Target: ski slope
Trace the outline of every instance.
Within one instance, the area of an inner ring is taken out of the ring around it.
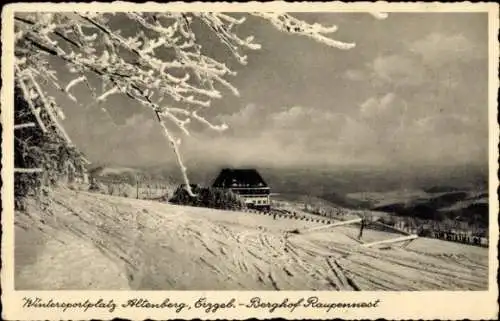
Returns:
[[[306,232],[322,223],[287,219],[276,219],[265,215],[178,206],[151,201],[139,200],[64,189],[57,189],[43,210],[34,202],[30,202],[26,212],[16,212],[15,225],[15,287],[19,290],[82,290],[298,290],[372,291],[377,290],[403,291],[415,290],[487,290],[488,270],[488,249],[431,239],[418,238],[405,248],[395,244],[391,247],[362,247],[357,239],[358,228],[343,226]],[[397,237],[394,233],[364,229],[362,241],[369,242]],[[295,229],[304,232],[299,234],[285,232]]]

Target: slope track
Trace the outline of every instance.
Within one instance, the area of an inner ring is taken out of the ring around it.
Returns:
[[[295,229],[304,230],[320,225],[312,222],[291,220],[274,220],[271,216],[168,205],[160,203],[60,189],[54,191],[52,200],[45,211],[33,202],[26,212],[16,213],[15,222],[16,229],[15,258],[16,272],[15,285],[18,290],[59,289],[208,290],[323,290],[346,291],[381,290],[483,290],[487,288],[488,260],[487,249],[429,239],[418,239],[404,249],[395,245],[390,248],[362,248],[356,240],[357,228],[344,226],[303,234],[295,234],[286,232]],[[385,232],[366,230],[364,237],[367,242],[391,238],[397,235]]]

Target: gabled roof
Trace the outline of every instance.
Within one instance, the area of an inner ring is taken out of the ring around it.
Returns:
[[[226,188],[250,188],[269,187],[256,169],[232,169],[226,168],[222,169],[220,173],[213,183],[213,187]]]

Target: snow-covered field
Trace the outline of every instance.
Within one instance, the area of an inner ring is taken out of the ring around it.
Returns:
[[[487,289],[488,249],[433,239],[418,238],[405,248],[399,246],[372,248],[361,247],[356,238],[358,231],[356,227],[343,226],[307,232],[307,229],[322,225],[316,222],[282,219],[273,220],[273,216],[177,206],[151,201],[140,200],[62,189],[53,191],[52,200],[45,211],[33,202],[29,204],[27,212],[16,212],[15,244],[16,290],[88,289],[177,290],[481,290]],[[401,235],[364,229],[363,241],[368,242],[396,237]],[[284,233],[295,229],[301,230],[300,234]]]

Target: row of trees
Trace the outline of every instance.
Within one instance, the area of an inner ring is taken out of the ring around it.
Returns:
[[[476,225],[482,227],[487,227],[489,224],[489,207],[487,203],[473,203],[464,207],[445,211],[426,204],[417,204],[413,206],[406,206],[402,204],[395,204],[378,209],[392,213],[400,217],[411,217],[422,220],[429,220],[438,222],[442,222],[448,220],[467,223],[471,225]]]

